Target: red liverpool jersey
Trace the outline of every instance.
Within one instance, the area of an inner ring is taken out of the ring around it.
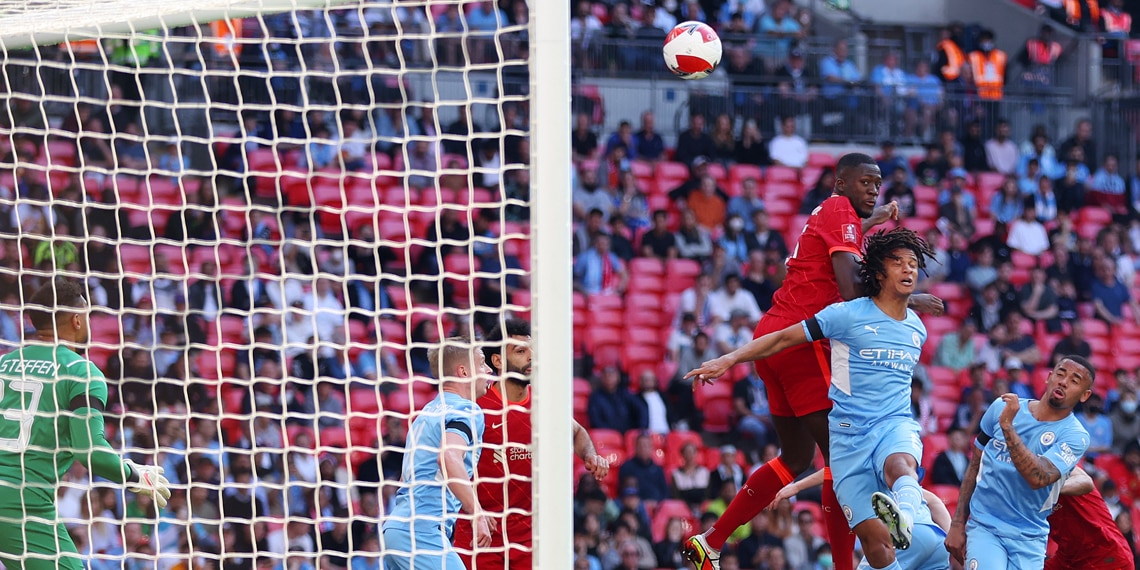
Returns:
[[[500,391],[499,384],[494,384],[478,402],[485,415],[484,448],[477,467],[477,490],[481,508],[492,513],[507,513],[505,530],[508,542],[530,542],[532,503],[532,456],[531,445],[532,437],[530,388],[524,401],[509,404]]]
[[[1102,495],[1095,489],[1090,493],[1079,496],[1061,495],[1048,519],[1051,527],[1049,540],[1057,544],[1057,554],[1046,564],[1046,568],[1078,568],[1096,570],[1134,569],[1133,557],[1129,547],[1108,510]]]
[[[844,251],[862,257],[862,245],[863,239],[862,222],[847,197],[832,195],[813,211],[806,224],[791,255],[787,261],[787,275],[783,285],[774,293],[772,306],[764,319],[774,319],[786,326],[811,317],[827,306],[842,300],[838,287],[831,257],[834,253]],[[765,330],[778,330],[769,326]]]

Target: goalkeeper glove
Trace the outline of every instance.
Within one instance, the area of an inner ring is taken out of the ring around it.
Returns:
[[[160,510],[165,507],[171,494],[169,487],[169,482],[163,475],[165,469],[161,467],[137,464],[128,459],[124,461],[136,475],[138,480],[134,482],[127,482],[125,486],[127,490],[135,493],[152,497]]]

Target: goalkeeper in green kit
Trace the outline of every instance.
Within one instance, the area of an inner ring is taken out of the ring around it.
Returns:
[[[62,522],[58,521],[55,499],[59,479],[77,459],[94,475],[125,485],[129,491],[152,496],[159,508],[164,507],[171,493],[161,468],[141,465],[121,458],[105,439],[103,412],[109,392],[102,372],[75,351],[89,340],[88,305],[81,280],[57,277],[36,291],[25,308],[36,331],[20,350],[0,356],[0,560],[8,570],[81,569],[85,566]]]

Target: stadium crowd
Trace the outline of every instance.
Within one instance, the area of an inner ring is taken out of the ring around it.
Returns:
[[[224,568],[378,569],[377,529],[399,476],[407,413],[432,397],[425,346],[457,330],[488,330],[502,307],[523,315],[529,302],[527,107],[507,103],[488,125],[460,104],[456,121],[440,124],[430,103],[365,111],[242,113],[236,135],[211,147],[220,175],[204,175],[191,166],[178,139],[159,140],[144,127],[145,96],[113,80],[105,102],[45,114],[32,97],[14,94],[1,121],[0,234],[5,237],[0,265],[0,342],[9,350],[22,339],[21,297],[58,268],[86,274],[93,307],[93,357],[113,387],[107,434],[141,463],[162,464],[176,489],[169,508],[151,525],[148,499],[92,486],[80,468],[68,473],[58,504],[92,569],[169,567],[210,566],[187,553],[230,553]],[[733,81],[733,112],[694,112],[675,144],[667,145],[651,111],[628,119],[613,133],[599,132],[593,115],[577,115],[574,132],[575,415],[616,466],[603,482],[582,474],[575,492],[576,569],[681,568],[678,543],[721,513],[753,467],[780,452],[771,430],[763,384],[748,368],[694,393],[683,373],[748,341],[775,291],[804,219],[832,190],[834,155],[814,151],[808,140],[881,125],[858,123],[864,103],[894,113],[882,138],[926,142],[924,155],[908,160],[891,141],[882,144],[883,200],[898,200],[905,225],[923,231],[939,253],[921,287],[947,300],[948,316],[926,319],[930,336],[914,386],[914,411],[926,431],[925,484],[952,506],[981,413],[997,393],[1035,394],[1057,354],[1083,354],[1109,373],[1080,415],[1095,440],[1086,464],[1128,540],[1140,490],[1140,315],[1134,277],[1140,262],[1140,181],[1082,120],[1064,134],[1036,129],[1028,140],[1016,142],[964,55],[988,57],[984,32],[966,41],[952,25],[933,60],[904,73],[892,53],[866,78],[854,67],[842,38],[809,71],[797,41],[812,35],[811,14],[784,0],[576,5],[572,28],[583,66],[609,61],[602,37],[659,40],[678,18],[717,21],[727,42],[725,67]],[[721,568],[830,568],[817,497],[807,492],[762,514],[738,532]],[[428,48],[391,42],[331,41],[293,52],[266,41],[260,50],[188,52],[178,65],[210,67],[231,55],[244,68],[331,70],[351,59],[393,63],[400,51]],[[265,18],[265,31],[254,18],[228,30],[243,37],[330,38],[364,26],[380,35],[405,25],[425,29],[429,15],[400,7]],[[436,29],[487,31],[526,21],[525,2],[483,2],[462,20],[450,4],[434,16]],[[269,87],[280,96],[306,91],[317,102],[360,91],[352,82],[291,84],[282,76]],[[483,62],[497,56],[473,33],[474,50],[440,39],[441,62]],[[752,97],[758,77],[771,75],[779,97],[761,102]],[[409,134],[440,135],[440,143],[399,144]],[[83,165],[84,175],[43,167]],[[521,50],[526,36],[518,31],[509,44]],[[381,95],[402,89],[381,80]],[[498,277],[461,278],[473,270]]]

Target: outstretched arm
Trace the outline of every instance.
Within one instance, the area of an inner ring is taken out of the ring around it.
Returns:
[[[810,475],[801,479],[792,482],[782,488],[777,494],[773,500],[765,509],[773,510],[785,499],[790,499],[806,489],[822,485],[824,478],[824,469],[819,469]]]
[[[703,363],[701,367],[691,371],[685,375],[685,379],[694,378],[704,383],[712,383],[734,365],[763,359],[776,354],[786,349],[809,341],[803,323],[797,323],[782,330],[764,335],[725,355]]]

